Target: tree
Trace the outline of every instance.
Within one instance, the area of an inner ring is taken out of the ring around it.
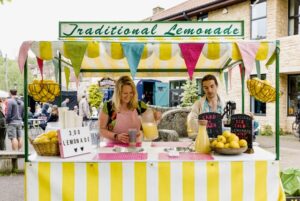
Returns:
[[[11,89],[17,89],[19,93],[19,94],[23,94],[24,86],[24,80],[23,78],[24,76],[22,72],[21,74],[18,66],[17,61],[9,59],[10,58],[4,58],[0,56],[0,89],[5,91],[9,91]],[[32,80],[32,76],[30,72],[28,74],[28,81],[30,81]]]
[[[0,0],[0,4],[4,4],[6,2],[11,2],[11,0]]]
[[[97,84],[93,84],[88,87],[88,101],[91,107],[96,107],[98,109],[101,103],[103,98],[103,94],[98,85]]]
[[[197,81],[193,80],[192,81],[188,79],[186,83],[183,87],[184,91],[181,96],[181,106],[184,107],[190,106],[197,100],[198,96],[198,91],[197,87],[196,82]]]

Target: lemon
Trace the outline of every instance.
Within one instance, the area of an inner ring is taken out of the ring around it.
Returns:
[[[220,142],[217,142],[216,147],[217,148],[224,148],[224,143]]]
[[[235,149],[236,148],[240,148],[238,141],[231,141],[229,145],[231,147],[229,148],[234,148]]]
[[[49,140],[52,142],[58,142],[58,138],[56,137],[54,137]]]
[[[230,131],[226,130],[221,134],[226,138],[229,138],[231,135]]]
[[[239,139],[235,134],[231,134],[231,136],[229,138],[229,142],[235,141],[238,142],[239,140]]]
[[[227,142],[224,146],[224,148],[229,148],[230,146],[229,142],[228,144]]]
[[[57,136],[57,132],[54,130],[49,131],[46,135],[48,136],[48,138],[58,137]]]
[[[217,138],[218,142],[222,142],[223,144],[226,143],[226,138],[224,136],[220,135],[219,134]]]
[[[218,142],[217,140],[213,140],[213,142],[211,144],[212,147],[216,147],[216,146]]]
[[[246,147],[247,145],[247,141],[243,139],[239,140],[239,146],[242,147]]]

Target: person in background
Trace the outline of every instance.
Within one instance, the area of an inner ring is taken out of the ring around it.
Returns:
[[[70,102],[69,98],[67,98],[61,103],[61,107],[68,107],[69,109],[68,104]]]
[[[34,116],[32,112],[31,113],[31,109],[32,108],[28,107],[28,119],[30,119],[34,118]]]
[[[85,95],[83,95],[79,103],[79,116],[82,116],[84,121],[88,120],[90,117],[90,109],[89,104]]]
[[[76,114],[79,115],[78,106],[76,104],[73,109]]]
[[[5,116],[3,112],[2,107],[0,107],[0,150],[6,150],[6,146],[5,142],[6,136],[6,121]]]
[[[198,116],[203,113],[212,112],[214,112],[222,114],[223,110],[223,104],[220,97],[217,92],[218,92],[218,82],[215,76],[210,74],[203,76],[202,83],[202,85],[204,92],[205,95],[198,100],[192,105],[191,112],[189,113],[187,118],[188,120],[187,125],[188,123],[188,129],[191,129],[192,134],[193,133],[197,133],[198,131]]]
[[[59,117],[58,110],[58,109],[57,105],[53,105],[51,111],[51,112],[48,118],[45,122],[40,123],[40,127],[44,130],[46,129],[48,121],[49,122],[57,122]]]
[[[100,129],[100,134],[109,141],[114,141],[128,144],[129,140],[128,129],[136,128],[138,132],[137,136],[141,136],[141,131],[140,133],[141,125],[139,115],[146,111],[147,105],[143,102],[138,100],[138,96],[136,88],[134,83],[132,79],[128,76],[121,76],[117,81],[115,86],[115,90],[113,95],[112,100],[104,102],[102,109],[100,113],[99,121]],[[160,113],[155,111],[154,115],[156,120],[160,118]]]
[[[23,134],[22,125],[22,117],[20,116],[19,107],[19,106],[16,99],[17,99],[17,90],[13,89],[9,91],[11,96],[7,101],[7,106],[6,121],[8,125],[7,126],[7,133],[8,137],[11,141],[12,145],[12,150],[17,151],[17,150],[21,150],[22,146],[22,138]]]

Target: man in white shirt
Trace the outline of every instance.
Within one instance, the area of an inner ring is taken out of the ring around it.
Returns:
[[[196,134],[198,131],[198,116],[202,113],[210,112],[214,112],[222,114],[223,112],[223,104],[217,92],[218,90],[218,83],[216,77],[213,75],[207,74],[209,75],[204,76],[202,80],[202,85],[205,95],[195,102],[192,107],[191,111],[187,117],[188,121],[188,131]]]

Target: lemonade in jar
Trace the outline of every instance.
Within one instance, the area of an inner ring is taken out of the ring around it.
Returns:
[[[154,117],[153,110],[150,108],[149,108],[142,114],[141,118],[142,126],[145,140],[153,140],[157,138],[158,138],[158,131],[156,122]]]
[[[144,136],[146,140],[153,140],[157,138],[158,138],[158,131],[156,123],[146,122],[144,123],[142,123],[143,133],[144,131]]]

